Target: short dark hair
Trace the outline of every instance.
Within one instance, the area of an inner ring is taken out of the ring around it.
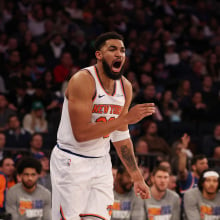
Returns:
[[[168,168],[162,165],[158,165],[160,166],[155,167],[152,172],[151,175],[151,176],[155,176],[158,171],[160,171],[167,172],[170,176],[170,172]]]
[[[26,156],[22,158],[18,163],[17,168],[17,172],[18,174],[22,174],[25,168],[34,168],[37,172],[39,175],[41,172],[42,166],[39,160],[36,159],[32,157]]]
[[[0,159],[0,167],[2,167],[4,163],[4,161],[7,159],[11,159],[12,160],[14,159],[10,156],[6,155],[6,157],[5,155],[1,161]]]
[[[148,177],[146,181],[147,185],[151,187],[153,184],[151,179],[153,175],[154,177],[158,171],[160,171],[167,172],[170,176],[170,172],[168,168],[164,166],[160,165],[155,167],[154,167],[153,171],[151,173]]]
[[[192,158],[191,163],[191,165],[195,165],[198,160],[202,160],[208,158],[206,156],[202,154],[197,154],[199,155],[196,155]]]
[[[107,40],[112,39],[117,39],[122,41],[124,40],[122,35],[119,34],[115,32],[108,32],[104,33],[97,37],[97,39],[96,39],[94,44],[95,50],[100,50],[100,48],[104,45]]]
[[[213,171],[219,174],[216,170],[212,169],[209,169],[205,170],[202,172],[198,181],[198,187],[201,192],[202,192],[203,188],[203,183],[204,183],[206,178],[204,178],[204,174],[209,171]],[[218,177],[218,184],[219,182],[217,190],[217,192],[220,188],[220,177]]]

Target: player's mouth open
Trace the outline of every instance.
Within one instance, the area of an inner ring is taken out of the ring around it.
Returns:
[[[120,72],[121,68],[121,64],[122,64],[121,60],[117,60],[113,62],[112,67],[112,71],[115,72]]]

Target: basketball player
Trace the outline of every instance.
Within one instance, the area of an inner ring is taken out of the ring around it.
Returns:
[[[62,219],[69,220],[99,220],[97,219],[109,220],[110,218],[113,201],[113,181],[111,160],[109,154],[111,140],[121,160],[127,169],[133,180],[135,193],[143,199],[146,199],[150,197],[148,186],[145,183],[136,163],[133,148],[128,129],[128,124],[132,124],[136,123],[145,117],[151,115],[156,111],[153,103],[146,103],[137,105],[129,110],[129,106],[132,98],[132,89],[131,85],[126,78],[122,76],[125,59],[125,48],[122,36],[113,32],[109,32],[103,34],[98,37],[95,43],[95,54],[97,61],[96,65],[85,68],[73,75],[69,82],[65,95],[60,123],[57,136],[57,144],[54,148],[51,157],[52,200],[52,220]]]

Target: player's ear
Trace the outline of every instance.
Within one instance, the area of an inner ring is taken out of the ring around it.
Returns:
[[[97,59],[98,60],[102,59],[102,54],[100,50],[97,50],[95,53],[95,55]]]

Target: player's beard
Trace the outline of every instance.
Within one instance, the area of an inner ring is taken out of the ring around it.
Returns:
[[[133,186],[133,184],[128,183],[130,184],[123,184],[122,182],[121,187],[122,188],[124,192],[130,192]]]
[[[105,74],[111,79],[116,80],[120,79],[124,72],[124,65],[122,66],[120,72],[116,73],[117,72],[112,72],[111,68],[108,64],[105,59],[102,59],[102,63]]]
[[[166,186],[162,186],[162,187],[158,185],[155,183],[155,189],[156,187],[157,191],[163,193],[161,192],[165,192],[168,186],[164,187]]]
[[[22,182],[25,188],[30,189],[34,188],[36,186],[36,182],[32,182],[31,185],[29,182],[29,184],[22,180]]]

